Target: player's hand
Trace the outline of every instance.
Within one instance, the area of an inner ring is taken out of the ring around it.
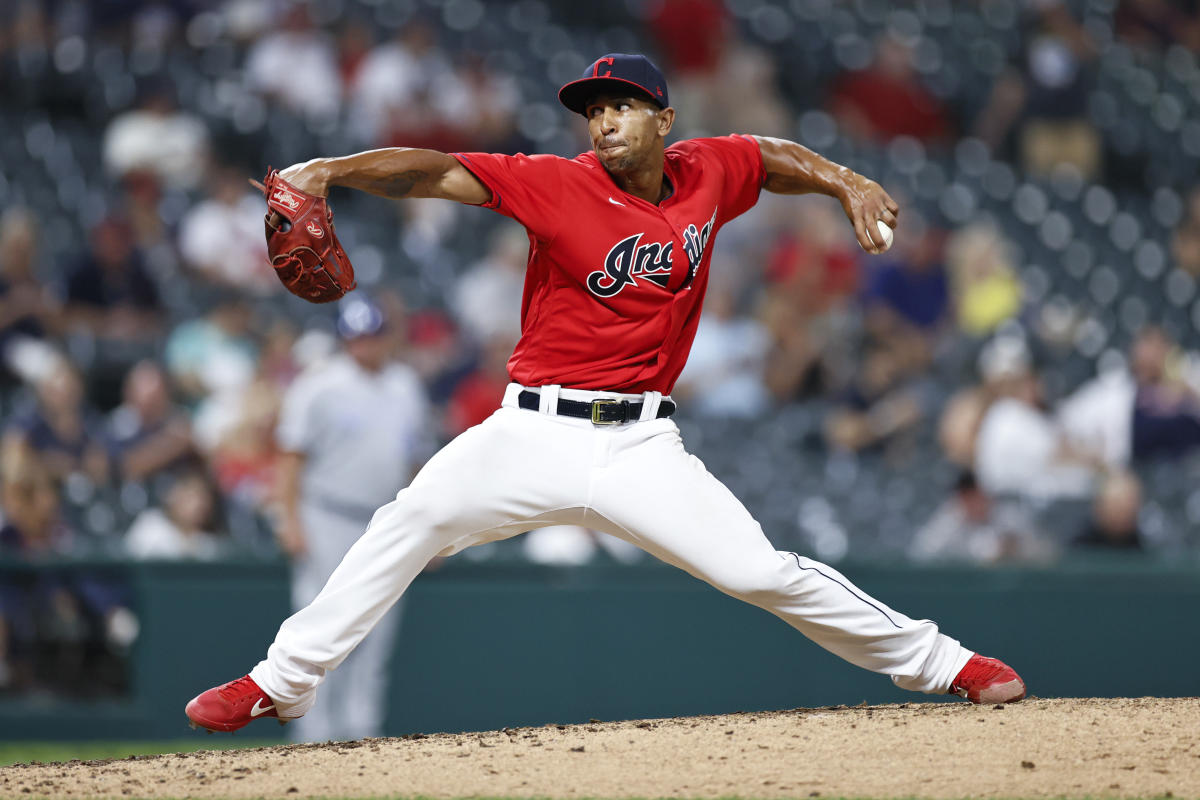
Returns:
[[[307,542],[307,536],[299,519],[284,519],[276,530],[276,538],[281,550],[289,559],[294,561],[303,558],[308,553]]]
[[[877,221],[882,221],[890,227],[896,229],[899,206],[878,183],[855,173],[844,186],[839,199],[848,218],[853,225],[860,246],[868,253],[877,254],[884,252],[885,248],[873,240],[868,231],[876,231]]]
[[[301,191],[325,197],[329,194],[328,171],[325,164],[325,160],[319,158],[290,166],[279,172],[281,177]]]

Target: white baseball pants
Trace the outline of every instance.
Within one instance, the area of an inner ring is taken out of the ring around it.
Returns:
[[[330,740],[350,740],[382,736],[386,705],[388,664],[394,647],[403,603],[397,603],[374,627],[322,686],[322,702],[286,729],[288,737],[294,741],[319,742]],[[316,598],[332,573],[369,524],[365,515],[334,511],[311,502],[303,502],[300,508],[302,522],[309,537],[307,554],[293,563],[291,592],[293,610],[303,609]]]
[[[793,553],[776,551],[745,507],[684,448],[677,426],[669,419],[655,419],[661,394],[626,395],[541,387],[540,411],[520,410],[516,396],[524,387],[510,384],[501,409],[483,423],[461,434],[431,459],[394,501],[380,508],[314,601],[284,622],[265,659],[249,673],[286,718],[301,716],[311,707],[325,673],[337,667],[379,621],[431,558],[549,525],[576,524],[611,533],[731,595],[773,613],[824,648],[858,666],[891,676],[899,687],[943,694],[972,654],[927,620],[913,620],[870,597],[832,568]],[[558,397],[581,400],[608,397],[644,402],[641,421],[614,426],[554,415]]]

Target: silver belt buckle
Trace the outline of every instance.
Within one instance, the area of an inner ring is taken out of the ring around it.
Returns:
[[[617,420],[603,420],[600,416],[602,406],[617,405],[622,401],[609,398],[600,398],[591,401],[591,420],[594,425],[601,425],[618,424]]]

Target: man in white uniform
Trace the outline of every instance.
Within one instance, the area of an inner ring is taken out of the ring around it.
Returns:
[[[391,360],[393,343],[386,331],[381,310],[360,298],[346,301],[336,324],[345,350],[306,371],[288,388],[276,436],[282,455],[280,475],[282,509],[277,534],[281,546],[292,559],[292,604],[297,610],[309,604],[368,525],[375,509],[393,499],[397,486],[405,485],[427,451],[426,436],[431,427],[424,390],[413,369]],[[387,661],[394,644],[400,609],[394,607],[324,686],[327,701],[292,727],[294,738],[305,742],[381,736],[385,702]]]

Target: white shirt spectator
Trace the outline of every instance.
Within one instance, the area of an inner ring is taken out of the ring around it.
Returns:
[[[523,269],[514,270],[504,263],[489,258],[477,263],[459,279],[453,293],[452,307],[458,322],[474,341],[481,344],[497,338],[514,341],[520,336],[520,311],[522,302],[524,281]]]
[[[154,173],[166,184],[174,188],[187,189],[194,188],[203,176],[208,152],[208,131],[203,122],[193,115],[184,112],[135,109],[119,115],[111,122],[105,134],[103,146],[103,161],[109,174],[119,177],[133,170],[147,170]]]
[[[337,115],[341,100],[341,86],[334,48],[328,38],[319,32],[308,30],[284,30],[265,36],[252,47],[247,58],[245,73],[251,88],[276,97],[288,108],[311,119],[328,119]]]
[[[1058,497],[1084,497],[1091,492],[1092,472],[1083,466],[1060,461],[1064,440],[1061,432],[1050,417],[1029,404],[1010,398],[1000,398],[991,405],[981,423],[976,444],[975,471],[982,488],[991,495],[1013,494],[1046,500]]]
[[[301,489],[306,502],[329,506],[371,510],[392,500],[429,449],[427,440],[432,427],[425,392],[414,370],[405,365],[393,363],[376,373],[365,370],[347,355],[339,354],[300,375],[286,393],[276,435],[280,449],[306,455]]]
[[[384,134],[391,114],[409,103],[423,81],[417,62],[400,42],[389,42],[374,49],[363,59],[350,90],[351,98],[350,124],[363,141],[374,142]]]
[[[351,95],[350,124],[364,141],[375,142],[387,133],[395,115],[403,115],[418,93],[430,91],[433,84],[440,76],[452,76],[452,66],[437,48],[428,48],[418,56],[403,42],[393,40],[380,45],[372,50],[362,62],[349,91]]]
[[[756,320],[746,317],[725,317],[712,313],[701,318],[688,361],[679,379],[680,387],[689,394],[688,407],[705,416],[749,417],[761,414],[771,402],[763,377],[770,338],[765,328]]]
[[[924,563],[942,561],[987,564],[1005,561],[1034,561],[1049,558],[1053,553],[1052,547],[1039,538],[1030,515],[1015,503],[989,501],[993,504],[985,520],[972,519],[957,495],[945,501],[917,533],[909,549],[909,556],[915,561]]]
[[[179,238],[180,252],[189,265],[209,275],[217,282],[246,290],[258,295],[274,294],[281,286],[268,260],[262,220],[263,198],[247,192],[233,205],[217,199],[207,199],[192,208],[182,220]]]
[[[1074,447],[1096,453],[1108,467],[1128,466],[1132,452],[1132,422],[1136,391],[1136,385],[1131,375],[1123,369],[1106,372],[1086,383],[1060,405],[1057,417],[1064,434]]]
[[[201,531],[185,532],[170,519],[162,509],[151,508],[143,511],[135,519],[126,536],[126,548],[130,556],[138,560],[161,559],[185,559],[212,560],[218,557],[221,551],[220,540],[214,534]]]

